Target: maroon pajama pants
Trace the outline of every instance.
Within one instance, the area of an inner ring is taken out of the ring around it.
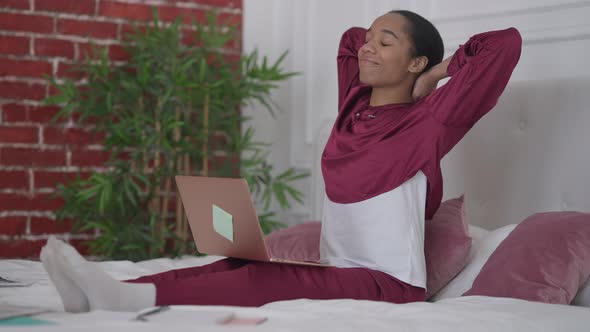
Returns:
[[[402,282],[391,276],[382,272],[363,268],[344,268],[303,266],[250,261],[232,258],[226,258],[208,265],[174,270],[126,281],[136,283],[153,283],[156,288],[156,305],[215,305],[260,306],[270,302],[303,298],[314,299],[357,299],[403,303],[425,300],[425,290]]]

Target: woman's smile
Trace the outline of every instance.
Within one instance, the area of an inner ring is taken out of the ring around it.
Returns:
[[[360,56],[362,57],[359,57],[359,66],[378,66],[379,64],[379,62],[372,58],[364,56]]]

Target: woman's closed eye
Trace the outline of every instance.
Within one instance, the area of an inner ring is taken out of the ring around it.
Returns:
[[[383,42],[380,42],[380,45],[384,47],[391,46],[392,46],[391,44],[387,44]],[[364,43],[365,44],[369,43],[369,40],[365,40]]]

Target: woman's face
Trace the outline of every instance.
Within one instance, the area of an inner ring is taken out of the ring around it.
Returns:
[[[412,62],[412,44],[406,28],[407,21],[402,15],[394,13],[390,13],[377,18],[373,23],[367,32],[365,39],[365,44],[358,50],[359,74],[360,81],[365,84],[375,87],[383,87],[394,86],[407,79],[413,75],[409,68]]]

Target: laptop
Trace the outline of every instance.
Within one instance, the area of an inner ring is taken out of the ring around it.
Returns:
[[[313,266],[329,266],[317,262],[290,260],[283,257],[271,257],[263,235],[246,180],[241,178],[229,178],[186,176],[174,176],[197,249],[201,253],[266,262]]]

